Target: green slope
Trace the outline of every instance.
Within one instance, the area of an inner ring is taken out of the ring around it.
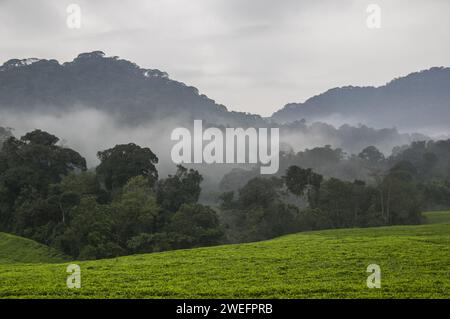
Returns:
[[[0,233],[0,264],[15,263],[54,263],[63,262],[68,259],[57,251],[46,246],[29,239],[5,233]]]
[[[325,298],[450,298],[450,213],[428,213],[429,224],[417,226],[407,226],[319,231],[290,235],[259,243],[233,245],[132,256],[97,261],[75,262],[81,266],[82,289],[67,289],[66,284],[66,268],[68,264],[0,265],[0,297],[127,298]],[[381,268],[382,289],[369,289],[366,285],[367,274],[366,269],[369,264],[378,264]]]

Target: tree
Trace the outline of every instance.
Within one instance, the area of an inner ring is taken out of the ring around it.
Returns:
[[[421,219],[421,214],[423,203],[423,196],[416,183],[417,170],[413,164],[407,161],[401,161],[391,168],[389,172],[385,177],[380,187],[380,191],[384,200],[381,204],[385,206],[382,210],[384,219],[386,224],[400,224],[419,223]]]
[[[346,227],[350,227],[354,226],[355,208],[357,205],[357,198],[354,196],[353,191],[355,185],[349,182],[345,182],[335,178],[331,178],[323,182],[321,189],[317,207],[328,216],[328,220],[332,221],[332,228]],[[356,211],[358,211],[358,207],[356,207]]]
[[[18,168],[32,170],[34,178],[32,185],[43,192],[49,184],[59,182],[63,176],[73,171],[82,171],[86,170],[86,162],[84,158],[74,150],[56,145],[58,138],[46,132],[40,130],[36,130],[22,136],[19,141],[13,137],[9,138],[4,144],[0,157],[4,172]]]
[[[57,137],[44,131],[38,129],[28,133],[21,137],[21,141],[23,141],[30,144],[41,145],[51,146],[56,144],[59,140]]]
[[[99,194],[100,190],[100,185],[97,177],[94,171],[85,171],[80,173],[71,173],[66,176],[64,176],[59,184],[61,191],[66,192],[72,192],[76,193],[81,196],[86,195],[95,195]]]
[[[113,215],[109,205],[100,205],[93,196],[86,196],[81,199],[79,204],[72,209],[70,213],[70,224],[65,229],[62,235],[58,236],[55,240],[55,244],[64,252],[69,255],[82,259],[91,259],[113,257],[124,254],[125,250],[117,242],[117,235],[113,230]]]
[[[384,162],[385,158],[384,154],[378,150],[375,146],[369,146],[365,148],[358,154],[358,157],[369,162],[374,164]]]
[[[15,216],[16,210],[26,202],[29,208],[40,197],[43,201],[48,194],[50,185],[60,182],[62,177],[72,172],[86,171],[86,160],[74,150],[56,145],[59,139],[55,136],[40,130],[36,130],[26,134],[19,139],[12,137],[6,140],[0,153],[0,198],[2,202],[0,209],[0,228],[7,230],[13,229],[20,233],[25,230],[18,225],[14,225],[17,216]],[[34,214],[33,210],[27,209],[23,206],[20,212],[22,221],[27,220],[27,214],[35,216],[28,216],[34,220],[34,225],[45,226],[50,220],[46,219],[47,214]],[[37,216],[42,216],[42,220],[36,221]],[[24,227],[29,227],[23,222]]]
[[[239,190],[239,206],[243,208],[250,208],[255,206],[262,207],[268,207],[274,200],[279,200],[280,194],[280,189],[283,185],[283,181],[279,178],[271,177],[273,178],[254,178],[249,181],[244,187]]]
[[[219,243],[223,236],[223,232],[220,226],[219,220],[215,211],[208,207],[198,204],[183,204],[177,212],[173,216],[169,227],[176,239],[174,244],[176,248],[186,248],[213,245]]]
[[[198,171],[192,169],[188,169],[178,164],[176,175],[170,175],[165,179],[159,181],[157,187],[156,195],[157,203],[166,211],[174,213],[184,204],[192,204],[197,203],[201,192],[201,188],[200,185],[203,179],[203,178]]]
[[[0,127],[0,152],[2,148],[2,146],[4,142],[5,141],[12,136],[11,128]]]
[[[115,199],[111,205],[112,209],[113,231],[117,238],[118,243],[125,248],[129,239],[138,234],[145,233],[154,233],[158,231],[161,226],[160,208],[157,206],[154,193],[151,187],[148,185],[147,178],[143,176],[137,176],[130,179],[124,187],[121,194]]]
[[[157,156],[148,148],[143,148],[133,143],[117,145],[115,147],[96,153],[101,162],[97,167],[96,171],[100,179],[109,191],[117,190],[126,184],[128,180],[132,177],[141,175],[146,177],[150,186],[153,186],[158,177],[158,174],[155,166],[158,162]]]
[[[303,169],[299,167],[294,165],[289,167],[284,178],[285,183],[289,191],[295,195],[300,197],[304,196],[305,192],[306,191],[309,204],[312,209],[316,205],[318,193],[323,179],[322,175],[314,173],[311,169]]]
[[[21,195],[17,198],[14,209],[14,219],[13,232],[17,234],[37,241],[46,244],[51,244],[56,234],[59,230],[59,226],[62,221],[62,217],[58,205],[44,197],[35,190],[29,190],[21,193]]]
[[[261,240],[270,238],[299,230],[298,225],[298,209],[291,205],[284,203],[282,199],[283,193],[283,179],[273,177],[271,178],[255,178],[251,180],[243,187],[239,190],[237,199],[233,199],[232,192],[225,193],[221,196],[222,204],[222,215],[228,229],[228,236],[232,242]]]
[[[127,247],[130,252],[135,253],[141,253],[156,252],[165,251],[169,250],[174,249],[174,243],[176,239],[172,235],[165,232],[160,232],[156,233],[141,233],[130,238],[127,242]]]

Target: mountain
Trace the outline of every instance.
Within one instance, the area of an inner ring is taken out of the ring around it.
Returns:
[[[108,58],[101,50],[79,54],[73,61],[60,64],[59,61],[33,58],[8,60],[0,68],[0,111],[49,113],[54,114],[62,113],[74,108],[91,108],[114,115],[124,123],[134,125],[156,120],[179,118],[183,120],[202,119],[207,122],[217,125],[243,126],[266,126],[270,122],[284,123],[304,119],[311,123],[317,121],[334,124],[363,124],[379,128],[396,127],[402,130],[419,131],[423,128],[448,128],[450,117],[450,68],[435,68],[411,74],[405,77],[396,79],[380,87],[348,87],[335,88],[309,99],[303,103],[291,103],[273,114],[271,118],[265,119],[253,114],[228,111],[226,107],[200,93],[195,87],[170,79],[167,73],[156,69],[144,69],[132,62],[113,56]]]
[[[357,87],[349,86],[331,89],[307,100],[303,103],[291,103],[273,114],[271,118],[275,121],[283,123],[303,119],[310,121],[338,122],[352,124],[363,123],[370,126],[379,127],[396,127],[402,130],[417,131],[423,130],[427,132],[431,130],[448,133],[450,118],[450,68],[435,67],[427,70],[410,74],[404,77],[398,78],[380,87]]]
[[[297,116],[289,115],[284,119],[285,110],[296,111],[294,107],[286,108],[270,120],[257,115],[240,112],[232,112],[205,95],[199,93],[198,89],[171,79],[166,72],[155,69],[144,69],[132,62],[114,56],[108,57],[101,50],[80,54],[71,62],[61,63],[53,59],[12,59],[0,66],[0,145],[12,132],[5,128],[12,127],[14,135],[19,136],[36,128],[46,130],[58,136],[71,147],[81,152],[93,166],[96,161],[96,152],[122,142],[132,141],[144,145],[150,145],[162,159],[169,159],[171,146],[170,135],[174,127],[190,127],[195,119],[203,119],[205,125],[239,127],[280,127],[280,142],[291,145],[295,151],[326,145],[342,149],[350,153],[358,153],[368,145],[374,145],[387,154],[396,146],[408,144],[415,140],[427,140],[425,135],[404,134],[386,124],[377,130],[364,125],[344,125],[337,127],[325,123],[314,123],[310,121],[294,121]],[[311,100],[326,106],[331,105],[336,101],[354,99],[357,91],[359,100],[367,99],[366,91],[375,92],[375,88],[358,89],[349,88],[332,90]],[[328,114],[325,107],[310,110],[321,110],[323,116]],[[285,124],[276,123],[273,119],[290,121]],[[369,101],[376,99],[372,96]]]
[[[123,121],[130,124],[137,124],[153,119],[158,120],[171,117],[200,118],[211,122],[224,124],[242,121],[249,123],[263,121],[259,116],[236,112],[229,112],[226,107],[203,95],[195,88],[170,79],[167,73],[154,69],[144,69],[129,61],[113,57],[108,57],[101,51],[79,54],[73,61],[61,64],[53,59],[49,60],[32,58],[23,60],[15,59],[9,60],[0,67],[0,110],[51,112],[63,112],[75,106],[98,109],[116,115]]]

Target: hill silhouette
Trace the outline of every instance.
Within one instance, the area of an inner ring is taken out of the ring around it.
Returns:
[[[272,120],[283,123],[305,118],[310,121],[323,121],[328,122],[333,120],[344,121],[349,124],[362,123],[376,127],[396,127],[403,130],[415,131],[425,129],[445,130],[450,120],[450,68],[435,67],[428,70],[414,73],[393,80],[385,85],[378,87],[357,87],[349,86],[331,89],[307,100],[303,103],[290,103],[272,115]]]

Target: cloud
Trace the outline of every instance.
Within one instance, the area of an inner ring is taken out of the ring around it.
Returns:
[[[117,144],[135,143],[144,147],[149,147],[161,158],[165,159],[170,158],[170,132],[166,130],[174,125],[169,120],[162,123],[147,123],[141,126],[125,126],[120,124],[112,115],[90,108],[85,108],[78,106],[70,111],[58,114],[47,114],[28,112],[0,112],[0,126],[9,127],[13,127],[13,134],[17,137],[23,136],[26,133],[36,129],[41,129],[59,137],[61,144],[76,150],[87,159],[88,167],[95,167],[99,162],[96,155],[98,151],[113,147]],[[172,163],[167,166],[176,166]]]
[[[56,58],[61,61],[71,61],[78,53],[98,50],[130,60],[146,68],[157,68],[168,72],[173,78],[197,87],[203,93],[232,109],[268,115],[289,102],[300,102],[331,87],[349,85],[381,85],[395,77],[434,66],[450,66],[449,21],[450,2],[442,0],[429,2],[418,0],[376,1],[382,8],[382,29],[370,31],[365,25],[368,0],[318,1],[285,0],[281,1],[263,0],[137,0],[130,2],[115,0],[42,1],[5,0],[0,3],[0,60],[29,57]],[[73,2],[78,3],[82,10],[83,27],[78,31],[66,28],[66,6]]]

